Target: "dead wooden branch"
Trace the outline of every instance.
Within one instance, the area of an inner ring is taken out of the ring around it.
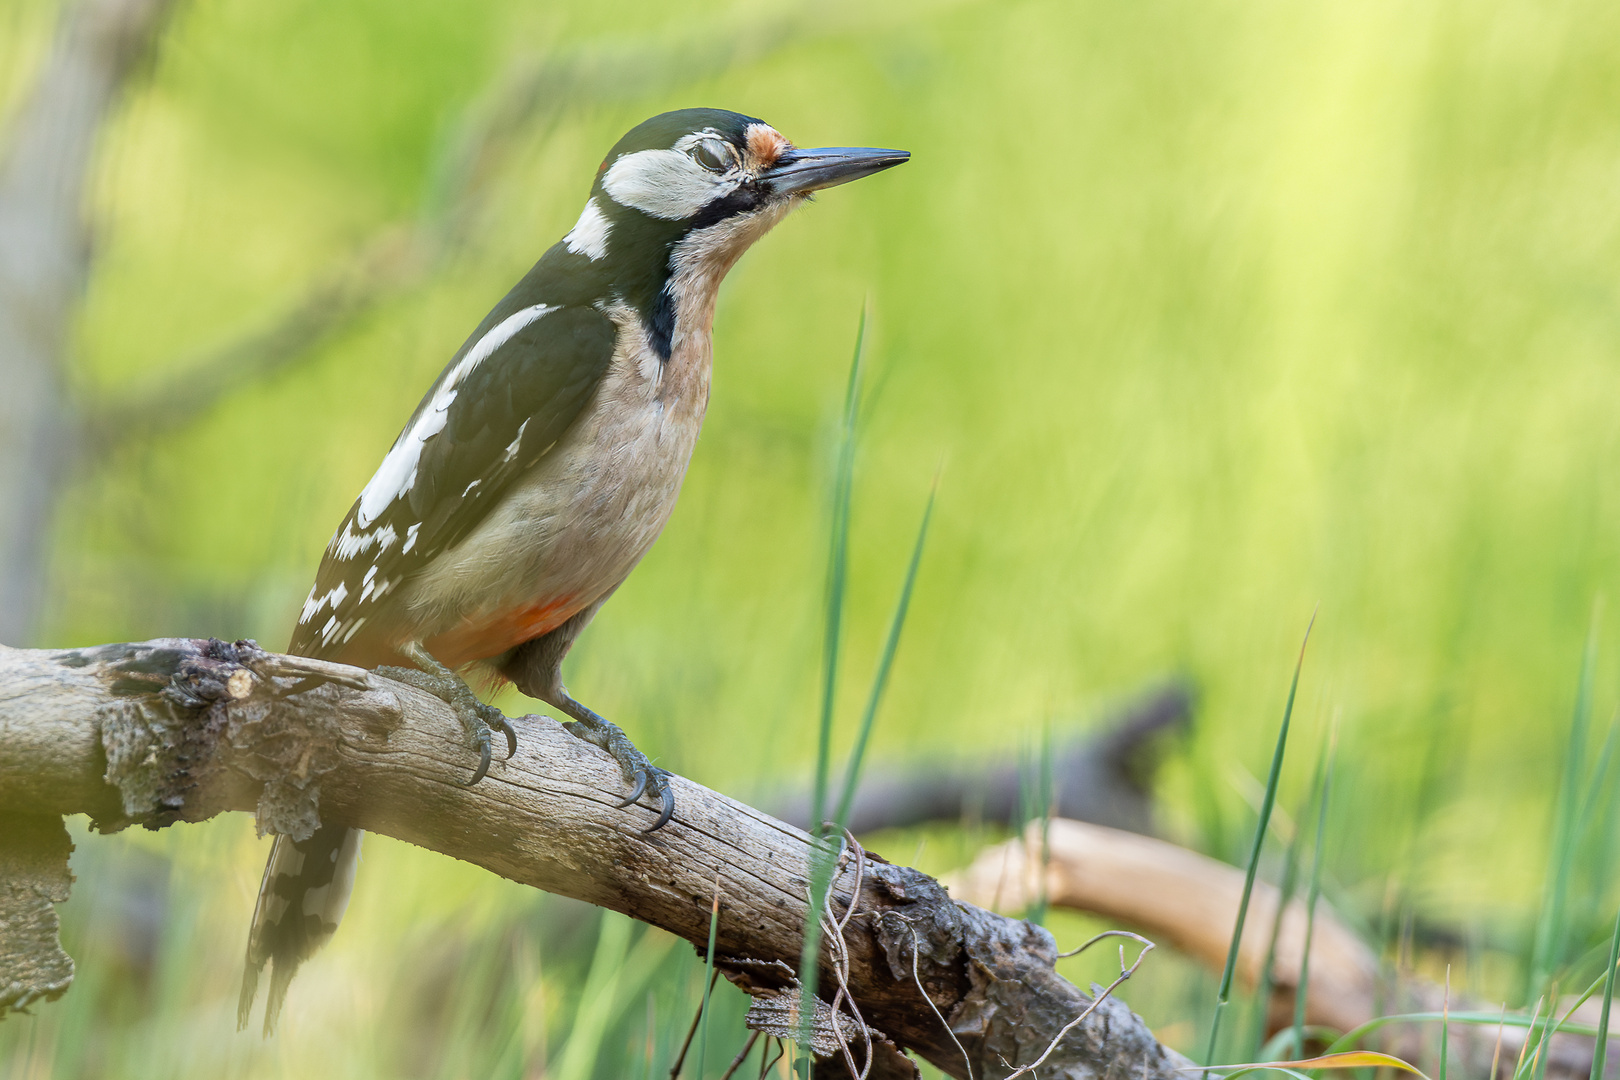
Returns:
[[[1024,836],[984,850],[970,867],[945,879],[955,897],[999,911],[1022,911],[1040,894],[1044,861],[1045,901],[1127,924],[1203,963],[1212,973],[1222,971],[1243,888],[1244,871],[1162,840],[1077,821],[1054,819],[1049,823],[1043,855],[1040,822],[1032,823]],[[1397,980],[1382,972],[1375,954],[1324,901],[1319,901],[1312,938],[1306,1023],[1344,1032],[1383,1014],[1441,1011],[1444,989],[1414,975]],[[1296,898],[1283,913],[1272,976],[1273,994],[1268,1006],[1271,1032],[1291,1023],[1304,952],[1306,914],[1303,902]],[[1237,975],[1251,989],[1258,983],[1281,895],[1275,886],[1257,880],[1240,949]],[[1496,1028],[1454,1026],[1451,1030],[1452,1062],[1472,1075],[1488,1074],[1496,1040]],[[1562,1034],[1553,1040],[1546,1075],[1564,1080],[1586,1080],[1592,1057],[1592,1040]],[[1413,1061],[1425,1059],[1434,1043],[1432,1030],[1408,1025],[1388,1034],[1384,1049]],[[1509,1076],[1526,1035],[1521,1027],[1503,1030],[1502,1075]],[[1464,1001],[1452,996],[1451,1010],[1495,1011],[1496,1004]],[[1576,1018],[1595,1025],[1599,1002],[1591,1001]],[[1611,1062],[1606,1078],[1620,1078],[1620,1063]]]
[[[1152,776],[1168,742],[1189,729],[1195,694],[1186,682],[1172,681],[1130,703],[1094,733],[1055,748],[1052,765],[1057,816],[1143,833],[1153,833]],[[1016,821],[1030,786],[1029,770],[1014,759],[976,763],[942,762],[887,769],[878,761],[868,770],[856,795],[847,825],[857,835],[932,821],[1008,823]],[[805,828],[809,823],[811,801],[807,788],[766,804],[765,809],[783,820]]]
[[[0,649],[0,811],[47,815],[89,813],[101,829],[200,821],[230,809],[256,813],[260,827],[305,836],[320,819],[365,828],[480,865],[511,880],[612,908],[697,943],[706,942],[716,878],[722,895],[716,964],[736,985],[765,998],[789,984],[806,916],[809,842],[805,833],[700,786],[676,777],[678,812],[669,826],[651,836],[639,832],[655,815],[648,807],[615,808],[621,781],[612,761],[543,716],[516,718],[520,749],[474,788],[463,787],[473,763],[449,709],[432,697],[357,669],[333,669],[346,680],[289,696],[307,662],[219,642],[179,639],[66,651]],[[1001,1077],[1034,1058],[1093,1001],[1053,971],[1057,948],[1045,930],[952,900],[938,883],[917,871],[867,857],[857,892],[851,868],[835,881],[831,912],[847,925],[836,972],[830,944],[824,946],[820,986],[831,987],[842,976],[867,1025],[951,1074],[979,1078]],[[1161,1046],[1122,1002],[1110,997],[1058,1045],[1041,1069],[1042,1077],[1174,1080],[1187,1060]]]

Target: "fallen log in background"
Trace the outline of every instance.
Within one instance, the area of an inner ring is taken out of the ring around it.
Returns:
[[[969,867],[944,879],[953,896],[1000,912],[1026,910],[1044,887],[1046,903],[1094,914],[1129,926],[1203,963],[1212,972],[1223,970],[1246,876],[1242,870],[1163,840],[1083,822],[1055,818],[1048,823],[1032,822],[1023,836],[984,850]],[[1446,1004],[1444,988],[1409,973],[1396,980],[1382,971],[1373,950],[1347,926],[1325,900],[1319,900],[1311,944],[1305,1023],[1345,1032],[1384,1014],[1441,1011]],[[1291,1024],[1304,953],[1306,918],[1305,903],[1295,898],[1286,909],[1278,931],[1268,1012],[1269,1032]],[[1239,952],[1237,975],[1252,991],[1264,966],[1280,898],[1277,887],[1257,879]],[[1497,1028],[1455,1025],[1451,1029],[1452,1064],[1475,1076],[1489,1073],[1497,1041]],[[1586,1080],[1591,1070],[1593,1039],[1559,1034],[1552,1041],[1545,1075],[1563,1080]],[[1415,1062],[1430,1056],[1438,1038],[1431,1026],[1404,1025],[1381,1034],[1384,1049]],[[1499,1076],[1510,1077],[1527,1032],[1521,1028],[1503,1028]],[[1451,997],[1451,1011],[1496,1011],[1498,1005]],[[1620,1043],[1612,1042],[1604,1080],[1620,1080]],[[1598,1024],[1601,1002],[1591,999],[1574,1014],[1577,1021]],[[1620,1017],[1609,1030],[1620,1036]]]
[[[463,787],[473,763],[449,708],[430,696],[358,669],[266,653],[247,644],[174,639],[67,651],[0,649],[0,813],[48,817],[87,812],[101,829],[200,821],[230,810],[254,812],[261,828],[305,836],[322,820],[368,829],[480,865],[503,877],[613,909],[697,943],[706,943],[716,882],[721,896],[716,967],[757,998],[769,1000],[797,964],[806,914],[809,839],[804,832],[677,776],[675,819],[657,834],[640,833],[655,817],[648,807],[615,808],[622,781],[612,760],[543,716],[516,717],[519,751],[474,788]],[[867,1023],[953,1076],[998,1077],[1033,1059],[1094,1001],[1053,971],[1056,948],[1047,931],[950,899],[936,881],[916,871],[869,858],[857,890],[851,868],[834,883],[833,914],[857,910],[845,935],[849,988]],[[1122,1001],[1110,997],[1065,1037],[1039,1072],[1042,1077],[1172,1080],[1187,1060],[1161,1046]],[[903,1076],[910,1069],[892,1052],[873,1076]],[[821,986],[833,986],[831,951],[823,945]],[[334,681],[288,696],[312,672]],[[18,833],[6,831],[0,849],[18,845]]]
[[[1159,762],[1175,738],[1189,731],[1196,697],[1192,685],[1176,679],[1136,698],[1084,735],[1053,747],[1050,771],[1056,817],[1100,824],[1141,833],[1154,833],[1153,781]],[[865,771],[847,820],[848,828],[857,835],[937,821],[1006,824],[1020,820],[1031,789],[1030,766],[1012,757],[980,759],[910,762],[886,765],[874,759]],[[803,828],[809,825],[812,801],[808,787],[766,800],[763,808],[778,818]]]

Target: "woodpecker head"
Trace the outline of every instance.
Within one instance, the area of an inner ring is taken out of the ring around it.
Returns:
[[[721,109],[684,109],[655,116],[626,133],[601,163],[584,212],[560,245],[573,273],[610,283],[613,294],[644,313],[656,349],[667,357],[674,328],[675,294],[696,287],[710,292],[743,252],[791,210],[817,191],[866,176],[907,161],[906,151],[865,148],[799,149],[764,121]]]

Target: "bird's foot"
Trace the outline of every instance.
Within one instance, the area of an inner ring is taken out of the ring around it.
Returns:
[[[577,737],[604,750],[618,762],[626,782],[633,785],[631,793],[618,805],[622,808],[634,804],[646,793],[660,800],[660,814],[653,824],[642,831],[650,834],[668,824],[675,810],[674,793],[668,781],[669,772],[653,765],[617,725],[574,703],[578,711],[570,710],[578,719],[563,724],[564,728]]]
[[[475,785],[485,776],[491,763],[493,731],[501,731],[506,737],[508,759],[512,757],[517,747],[516,731],[499,709],[481,702],[464,680],[421,650],[421,656],[408,652],[404,653],[424,669],[385,666],[375,669],[378,675],[418,688],[433,695],[450,706],[463,726],[469,746],[479,754],[479,763],[466,787]],[[436,670],[427,670],[429,661]]]

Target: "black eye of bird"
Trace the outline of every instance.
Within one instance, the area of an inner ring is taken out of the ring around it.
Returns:
[[[695,144],[690,153],[694,160],[706,169],[715,172],[724,172],[734,164],[734,158],[727,144],[719,140],[709,139]]]

